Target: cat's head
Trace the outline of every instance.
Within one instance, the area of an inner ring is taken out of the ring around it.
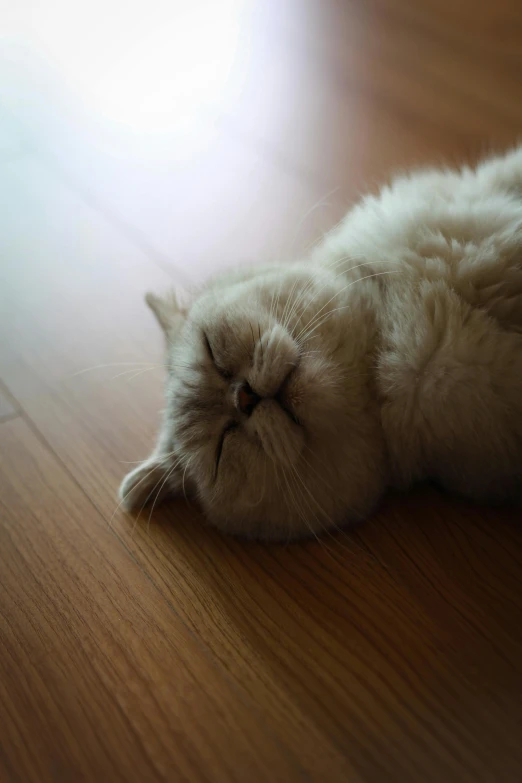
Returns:
[[[174,299],[147,298],[167,337],[168,373],[164,419],[157,450],[149,460],[127,476],[120,491],[126,508],[142,505],[148,495],[184,492],[197,495],[210,522],[224,531],[257,538],[285,540],[322,531],[365,516],[380,497],[385,481],[385,455],[378,411],[371,390],[372,345],[375,327],[364,286],[346,286],[333,271],[294,264],[285,268],[268,268],[224,276],[210,285],[183,311]]]

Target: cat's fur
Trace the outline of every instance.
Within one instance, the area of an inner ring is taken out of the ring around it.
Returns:
[[[185,311],[173,299],[148,298],[167,336],[169,373],[162,431],[152,457],[126,477],[120,490],[125,508],[140,507],[150,497],[183,491],[195,493],[212,523],[224,531],[265,539],[290,539],[366,517],[389,485],[405,487],[419,480],[432,479],[452,491],[487,501],[520,501],[522,491],[522,147],[511,154],[459,172],[430,170],[399,178],[375,196],[365,197],[325,239],[306,262],[246,269],[226,274],[208,284]],[[238,388],[244,379],[262,399],[252,412],[242,412]]]

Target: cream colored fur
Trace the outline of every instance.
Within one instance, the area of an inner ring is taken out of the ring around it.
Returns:
[[[123,505],[130,510],[159,495],[191,491],[198,497],[210,522],[225,531],[261,538],[285,540],[338,526],[369,515],[387,486],[405,486],[430,478],[449,490],[487,501],[520,501],[522,495],[522,153],[521,149],[471,170],[422,172],[397,179],[377,195],[367,197],[326,237],[310,258],[300,263],[235,271],[210,282],[184,312],[171,300],[148,299],[167,335],[169,373],[163,426],[152,458],[126,476],[120,491]],[[245,380],[261,400],[250,415],[241,409],[239,387]]]

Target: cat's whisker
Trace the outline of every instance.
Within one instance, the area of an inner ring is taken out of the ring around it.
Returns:
[[[323,241],[324,237],[320,235],[316,239],[311,241],[305,248],[305,252],[309,253],[312,249],[316,247]],[[345,219],[345,216],[343,215],[332,228],[329,229],[329,233],[335,232],[341,225]],[[347,212],[349,207],[349,202],[347,202],[344,212]]]
[[[129,380],[141,374],[155,370],[170,369],[177,367],[189,368],[191,365],[181,365],[163,364],[140,362],[125,362],[121,363],[117,363],[103,364],[87,368],[75,373],[70,377],[75,377],[91,371],[118,366],[125,366],[132,365],[132,369],[125,370],[112,377],[112,381],[116,380],[127,375],[131,376]],[[136,370],[136,366],[141,369]]]
[[[306,505],[313,516],[315,516],[310,506],[309,502],[307,502],[303,492],[297,484],[296,476],[298,476],[297,472],[293,465],[289,465],[294,475],[293,487],[296,492],[298,497],[300,497],[302,501],[302,505],[298,506],[295,502],[296,509],[300,512],[300,517],[304,522],[309,531],[319,544],[319,545],[327,550],[328,548],[323,541],[321,541],[309,520],[306,514],[306,508],[304,511],[302,506]]]
[[[304,301],[307,294],[313,286],[315,278],[312,275],[301,295],[294,304],[292,311],[292,315],[296,311],[299,304],[303,303],[303,309],[304,307]],[[350,261],[357,260],[363,256],[345,256],[330,264],[325,266],[331,271],[345,261]],[[373,263],[377,263],[379,262],[365,261],[363,263],[353,266],[348,269],[342,269],[339,273],[334,276],[333,281],[346,274],[354,270]],[[321,286],[312,299],[306,306],[310,307],[326,286],[331,284],[332,280]],[[301,312],[301,316],[304,312],[304,308]]]
[[[320,315],[323,310],[338,296],[357,283],[360,283],[366,280],[386,275],[394,274],[398,270],[385,270],[387,271],[377,272],[363,277],[349,283],[327,301],[316,314],[308,323],[306,327],[297,335],[296,339],[298,340],[306,329],[313,325],[313,324]],[[329,314],[333,314],[333,313],[350,306],[351,305],[346,305],[346,306],[332,310]]]
[[[261,492],[257,501],[250,504],[246,504],[249,508],[253,508],[259,506],[263,500],[265,496],[266,489],[267,467],[267,460],[265,457],[264,462],[264,475],[262,488]]]
[[[249,325],[252,337],[252,354],[254,353],[256,342],[254,334],[254,331],[251,323],[249,321]]]
[[[284,255],[288,256],[292,256],[294,251],[296,242],[300,231],[307,217],[308,217],[317,209],[323,206],[331,206],[331,204],[325,200],[334,194],[339,190],[339,186],[337,186],[318,199],[311,207],[307,209],[303,215],[299,219],[295,228],[293,237],[286,251],[283,243],[281,246],[279,252],[275,254],[276,262],[280,264]]]
[[[108,528],[111,529],[114,518],[116,514],[123,504],[134,490],[153,473],[157,466],[153,465],[149,471],[134,485],[130,488],[128,492],[124,495],[122,497],[111,516],[108,522]]]
[[[177,453],[175,449],[174,451],[163,453],[162,451],[161,457],[162,461],[166,461],[173,457],[175,457]],[[121,464],[143,464],[147,458],[139,460],[133,461],[129,461],[117,460]]]
[[[356,269],[364,267],[368,265],[377,264],[381,262],[365,260],[363,263],[355,265],[347,269],[341,269],[332,279],[328,281],[320,287],[311,300],[306,306],[310,307],[311,305],[328,285],[329,285],[340,277],[344,276]],[[363,256],[346,255],[329,264],[324,265],[330,271],[332,271],[346,261],[354,261],[363,258]],[[311,277],[303,292],[301,300],[304,302],[304,298],[313,285],[315,278]],[[304,311],[304,308],[301,312],[301,315]]]
[[[296,274],[295,279],[290,292],[287,298],[281,319],[281,323],[284,329],[287,329],[294,308],[295,300],[298,300],[299,296],[297,293],[294,302],[292,302],[292,297],[295,290],[299,282],[299,275]]]
[[[192,364],[170,363],[169,364],[164,366],[169,370],[180,369],[187,369],[194,370],[195,368],[196,367]]]
[[[279,307],[282,291],[282,281],[280,281],[278,285],[277,292],[274,309],[274,319],[277,324],[277,311]]]
[[[261,353],[261,357],[263,361],[264,359],[264,351],[262,345],[261,326],[259,322],[258,324],[259,344],[259,349]]]
[[[294,468],[298,478],[319,512],[325,519],[328,524],[324,526],[315,514],[314,516],[321,528],[322,532],[328,535],[334,540],[336,547],[346,551],[350,551],[349,547],[343,545],[341,538],[345,540],[351,540],[366,556],[367,553],[362,546],[349,537],[345,531],[337,525],[330,515],[322,508],[315,497],[310,491],[296,469]],[[330,547],[327,547],[329,554],[337,565],[338,563],[337,559],[332,554]],[[332,527],[336,532],[336,537],[331,531]]]
[[[182,488],[184,497],[186,502],[190,505],[190,502],[188,498],[186,493],[185,482],[187,470],[191,461],[190,457],[187,461],[187,462],[183,471],[182,478]]]
[[[330,206],[330,203],[325,200],[334,195],[340,190],[340,186],[337,186],[329,191],[318,200],[302,215],[296,227],[290,246],[290,254],[293,252],[299,233],[306,219],[318,209],[324,206]]]
[[[237,338],[243,347],[246,355],[250,355],[252,353],[251,352],[249,348],[244,341],[239,335],[236,335]]]
[[[344,310],[348,309],[353,305],[348,304],[337,308],[334,308],[321,316],[317,321],[305,335],[301,338],[305,343],[309,341],[312,335],[325,324],[334,313]]]
[[[157,502],[166,483],[176,468],[178,463],[175,463],[170,469],[167,473],[156,494],[149,514],[147,525],[147,533],[149,533],[150,528],[150,524],[153,512]]]
[[[303,518],[308,529],[321,547],[325,550],[329,557],[333,559],[332,555],[327,544],[320,538],[305,514]],[[307,504],[309,510],[318,523],[321,530],[324,531],[324,527],[317,518],[312,509],[308,501]],[[295,480],[299,479],[306,490],[306,488],[295,468],[291,466],[295,476]],[[304,502],[305,500],[304,494],[301,489],[301,496]],[[297,491],[298,487],[295,482],[295,488]]]
[[[316,330],[316,326],[314,326],[309,332],[301,336],[298,345],[304,345],[310,342],[310,338],[315,339],[315,337],[312,338],[312,336]],[[324,315],[324,322],[327,322],[330,311]],[[350,326],[353,322],[353,317],[347,322],[346,327]],[[352,306],[349,304],[337,309],[347,309]],[[323,322],[322,320],[323,316],[321,316],[321,320],[319,324],[317,324],[317,329],[321,326]],[[323,351],[318,350],[319,354]]]
[[[287,328],[289,324],[291,319],[295,312],[299,304],[304,298],[307,292],[313,284],[314,279],[312,275],[304,288],[300,293],[296,293],[294,300],[291,305],[286,321],[283,324],[284,328]],[[294,286],[288,297],[288,301],[290,301],[294,290],[295,284],[294,282]],[[296,281],[297,283],[297,276]]]
[[[289,316],[286,326],[290,322],[290,318],[294,315],[300,303],[304,301],[304,299],[313,286],[315,279],[314,275],[310,275],[310,277],[308,281],[301,292],[296,294],[294,301],[290,310]],[[289,297],[291,299],[291,293]]]
[[[142,367],[146,365],[147,367],[151,366],[156,367],[161,365],[154,364],[149,362],[114,362],[112,363],[101,364],[82,369],[72,374],[70,377],[75,377],[95,370],[113,367],[122,366]]]
[[[351,281],[345,286],[335,293],[316,313],[299,333],[296,338],[298,340],[303,332],[307,329],[327,306],[338,296],[343,293],[357,283],[380,276],[393,273],[397,270],[386,270],[361,277]],[[355,267],[351,269],[359,268],[360,267]],[[364,266],[363,264],[358,266]]]
[[[295,479],[299,481],[303,489],[301,490],[301,495],[305,501],[303,490],[307,492],[308,495],[314,503],[319,509],[321,513],[325,513],[321,508],[309,490],[305,483],[302,479],[296,467],[291,464],[291,468],[294,475]],[[309,501],[307,501],[307,505],[309,510],[315,519],[318,523],[321,529],[323,529],[323,526],[317,516],[313,511]],[[314,529],[309,525],[309,528],[320,543],[324,544],[324,542],[321,542]],[[328,518],[327,514],[324,515]]]
[[[298,281],[298,277],[297,274],[293,282],[291,290],[286,299],[280,319],[281,325],[284,327],[286,319],[286,314],[293,291]]]
[[[299,504],[293,492],[289,478],[283,465],[282,468],[281,475],[283,476],[288,494],[291,499],[294,511],[296,512],[303,523],[310,529],[308,521],[305,514],[303,513],[302,508]]]
[[[112,380],[116,380],[118,378],[128,375],[125,382],[128,383],[137,377],[146,373],[156,370],[161,369],[160,367],[150,367],[136,371],[126,371],[117,375],[112,378]]]
[[[133,534],[135,530],[140,518],[143,511],[149,502],[154,492],[160,483],[163,482],[162,485],[163,487],[164,480],[163,474],[154,485],[148,494],[141,506],[132,528],[131,534]],[[171,468],[167,470],[167,466],[165,466],[165,472],[168,476],[178,465],[180,460],[177,460]],[[154,468],[157,469],[157,466]],[[150,517],[149,520],[150,523]]]
[[[318,476],[323,484],[329,489],[333,492],[335,491],[329,482],[327,482],[324,478],[311,464],[302,453],[300,457],[308,467],[310,469]],[[306,445],[305,448],[311,452],[310,446]]]
[[[274,315],[274,307],[276,292],[276,287],[274,286],[272,293],[270,305],[269,316],[269,324],[273,324],[275,320]]]

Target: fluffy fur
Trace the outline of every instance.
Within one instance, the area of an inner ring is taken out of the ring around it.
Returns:
[[[226,273],[208,284],[185,311],[171,299],[147,298],[167,336],[169,370],[163,426],[153,456],[126,477],[120,491],[123,504],[129,510],[156,496],[189,491],[198,497],[210,522],[224,531],[258,538],[287,540],[362,519],[372,511],[387,486],[406,487],[419,480],[433,479],[449,490],[487,501],[520,501],[522,481],[522,153],[521,149],[471,170],[422,172],[400,178],[354,208],[305,262]]]

